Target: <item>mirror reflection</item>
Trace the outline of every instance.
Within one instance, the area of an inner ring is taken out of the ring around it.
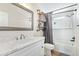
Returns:
[[[21,29],[19,28],[24,29],[32,29],[33,24],[32,26],[33,20],[33,12],[21,5],[16,3],[15,5],[15,3],[11,4],[7,3],[3,3],[1,4],[0,5],[0,29],[5,28],[4,29],[8,28],[7,29],[12,28],[16,28],[16,29],[18,28]],[[1,28],[1,27],[2,27],[2,28]]]

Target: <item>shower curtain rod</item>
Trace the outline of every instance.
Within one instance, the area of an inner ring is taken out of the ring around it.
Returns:
[[[57,9],[53,11],[46,13],[48,14],[53,13],[53,12],[61,10],[67,8],[72,7],[77,5],[79,4],[74,4],[63,8]]]
[[[62,13],[74,11],[77,11],[77,9],[73,9],[75,10],[71,10],[60,12],[52,14],[53,15]]]

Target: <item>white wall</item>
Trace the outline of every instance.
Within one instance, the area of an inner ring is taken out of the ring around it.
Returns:
[[[76,43],[76,52],[79,57],[79,26],[76,25],[79,25],[79,3],[76,7],[77,9],[76,16],[75,14],[76,18],[75,21],[76,19],[75,24],[75,34],[76,40],[75,45]]]

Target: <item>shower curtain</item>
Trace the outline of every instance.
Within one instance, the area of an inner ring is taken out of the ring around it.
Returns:
[[[46,20],[45,24],[44,22],[45,29],[43,30],[45,38],[45,43],[48,43],[53,44],[53,40],[52,27],[52,18],[51,14],[46,14],[45,16]]]

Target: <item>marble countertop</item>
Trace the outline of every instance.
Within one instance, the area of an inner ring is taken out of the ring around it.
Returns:
[[[0,40],[0,56],[6,56],[14,52],[15,52],[20,49],[26,47],[31,44],[32,44],[41,40],[44,40],[46,38],[42,37],[30,37],[32,38],[28,37],[30,38],[19,40],[21,39],[18,40],[9,38],[1,39]]]

